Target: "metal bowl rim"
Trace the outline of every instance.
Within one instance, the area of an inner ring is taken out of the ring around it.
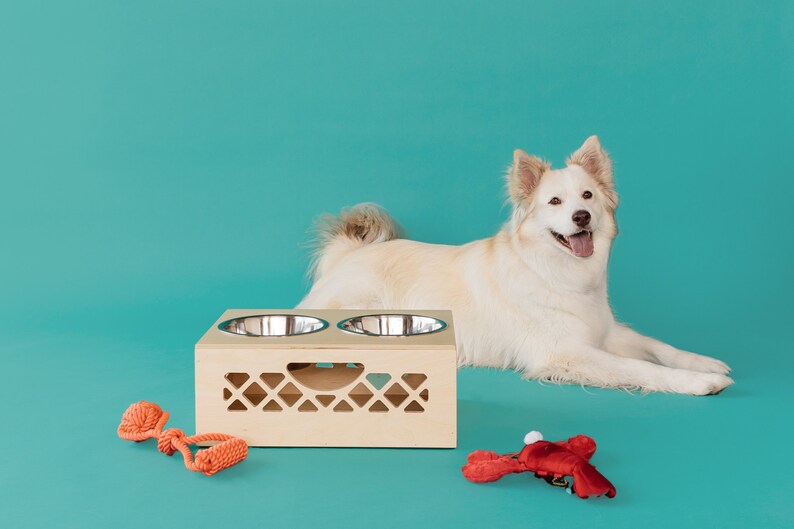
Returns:
[[[345,319],[337,323],[337,328],[342,331],[349,334],[361,336],[388,338],[408,338],[418,336],[423,336],[440,332],[446,329],[448,325],[445,321],[433,316],[429,316],[421,314],[405,313],[373,313],[369,314],[356,315]],[[384,316],[406,316],[419,317],[431,319],[442,325],[437,329],[426,332],[410,334],[391,335],[385,334],[379,334],[367,332],[358,332],[349,330],[344,328],[343,324],[357,318],[373,317]]]
[[[277,313],[275,314],[253,314],[245,316],[241,316],[229,319],[222,322],[217,326],[218,330],[227,334],[253,338],[267,338],[290,337],[307,335],[322,331],[329,327],[329,323],[325,320],[316,316],[312,316],[303,314],[291,314]],[[243,334],[230,331],[222,328],[232,322],[248,318],[279,317],[297,317],[310,318],[318,321],[321,325],[319,328],[306,332],[290,334],[267,335],[259,334]]]

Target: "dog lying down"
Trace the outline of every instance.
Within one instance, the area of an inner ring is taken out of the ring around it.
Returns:
[[[452,309],[455,321],[459,365],[520,369],[526,377],[556,382],[700,395],[716,394],[733,383],[726,364],[716,359],[688,352],[641,334],[616,321],[607,298],[607,268],[611,246],[616,234],[615,210],[619,201],[614,186],[611,160],[593,135],[568,159],[565,168],[553,169],[544,161],[517,149],[507,176],[507,187],[513,208],[511,218],[495,236],[460,246],[436,245],[401,239],[399,227],[386,212],[374,204],[362,204],[343,211],[340,217],[326,217],[318,224],[319,240],[312,272],[315,284],[297,308],[340,308],[386,310]]]

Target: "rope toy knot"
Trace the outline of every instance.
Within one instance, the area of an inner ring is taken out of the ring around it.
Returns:
[[[232,438],[208,449],[200,451],[196,454],[195,461],[195,466],[197,470],[207,475],[212,475],[219,471],[232,466],[238,463],[246,458],[248,450],[247,444],[242,439],[236,438]]]
[[[131,404],[123,415],[121,422],[118,428],[118,434],[122,439],[140,442],[158,435],[168,418],[168,413],[163,411],[157,404],[144,401],[140,401],[137,403]]]
[[[170,428],[161,434],[157,441],[158,449],[161,452],[169,456],[173,455],[176,451],[181,451],[181,448],[186,447],[187,443],[184,441],[187,437],[182,430],[175,428]]]
[[[152,402],[140,401],[129,406],[123,415],[117,432],[119,437],[125,440],[140,442],[152,438],[156,439],[159,451],[170,456],[178,451],[183,455],[185,464],[189,470],[211,475],[230,467],[244,460],[248,453],[247,443],[242,439],[221,433],[207,433],[188,437],[182,430],[175,428],[163,429],[169,417],[169,413]],[[207,441],[220,441],[220,443],[207,449],[198,451],[194,457],[188,445]]]

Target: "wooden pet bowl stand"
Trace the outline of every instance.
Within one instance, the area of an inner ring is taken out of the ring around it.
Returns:
[[[196,429],[199,433],[222,432],[242,438],[251,446],[424,447],[456,447],[456,351],[452,313],[448,311],[385,311],[373,312],[342,310],[235,310],[227,310],[195,346]]]

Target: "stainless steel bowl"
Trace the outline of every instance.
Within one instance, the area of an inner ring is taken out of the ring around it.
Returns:
[[[254,315],[241,317],[225,321],[218,326],[221,331],[233,334],[257,337],[280,337],[307,334],[325,329],[329,324],[325,321],[315,317],[299,315],[289,315],[276,314],[272,315]]]
[[[433,333],[444,329],[448,325],[443,321],[432,317],[406,314],[373,314],[354,317],[341,322],[337,325],[341,330],[357,334],[372,336],[408,336]]]

